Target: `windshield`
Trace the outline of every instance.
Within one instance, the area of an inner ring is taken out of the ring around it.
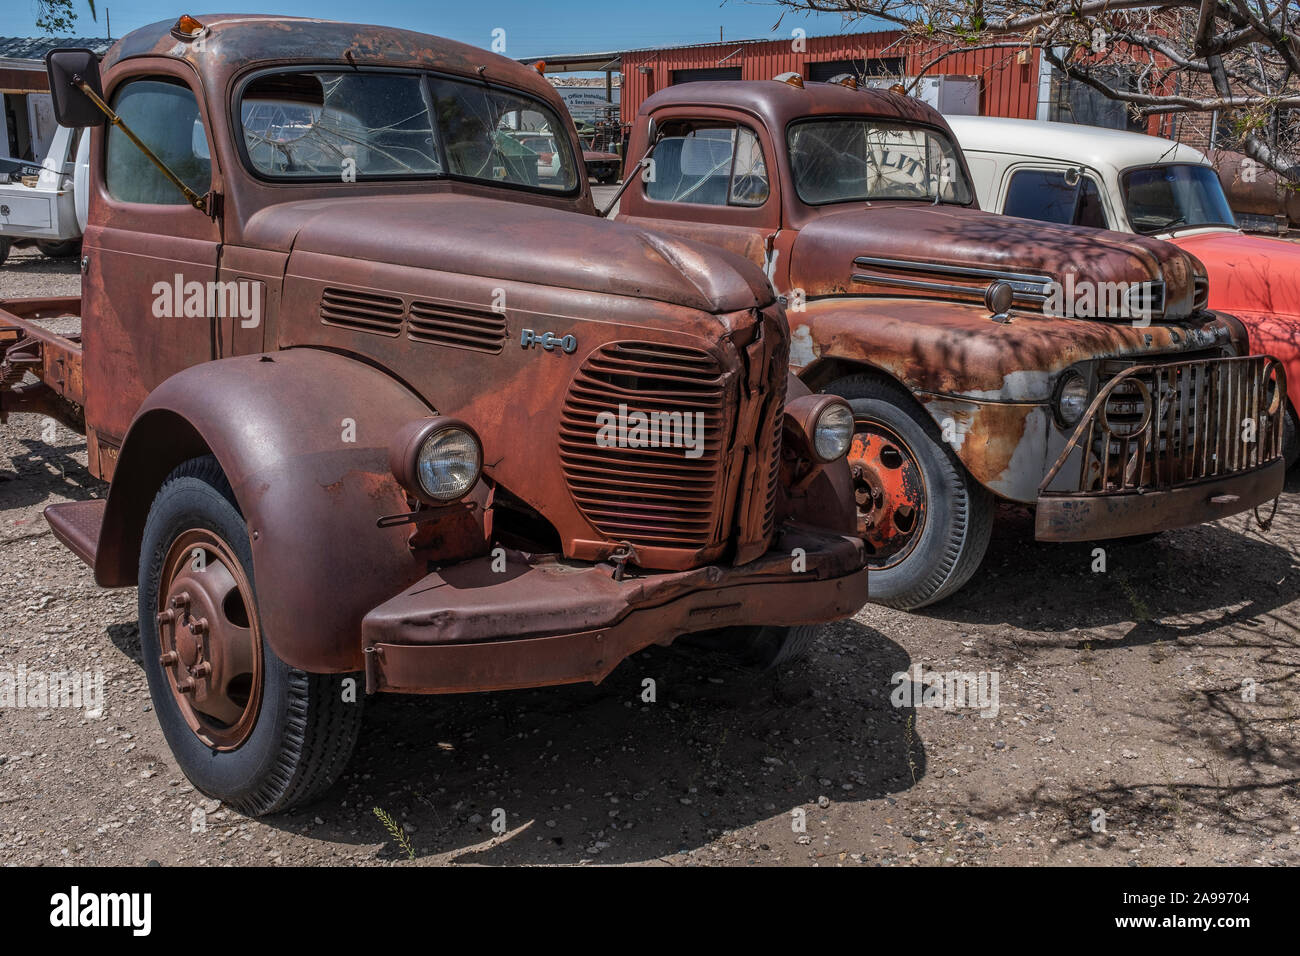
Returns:
[[[394,178],[455,176],[553,191],[571,191],[580,182],[568,138],[557,115],[542,103],[505,90],[420,73],[311,71],[260,76],[248,85],[239,104],[246,158],[255,172],[267,179],[308,181],[339,180],[347,182]]]
[[[795,186],[801,201],[813,205],[842,202],[893,199],[938,201],[965,205],[971,201],[971,191],[951,140],[937,131],[865,118],[804,121],[791,126],[786,137]]]
[[[1211,167],[1196,165],[1163,165],[1128,171],[1122,178],[1122,190],[1127,214],[1135,232],[1150,235],[1181,227],[1216,226],[1237,226],[1216,173]]]

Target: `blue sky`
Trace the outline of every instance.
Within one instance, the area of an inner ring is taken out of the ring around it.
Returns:
[[[188,12],[198,15],[214,9],[224,12],[278,13],[404,26],[485,47],[490,46],[494,27],[506,29],[507,56],[524,57],[536,54],[614,50],[718,40],[720,26],[726,39],[789,36],[792,29],[800,26],[813,36],[870,29],[864,24],[842,26],[839,16],[822,15],[814,18],[787,14],[778,30],[772,30],[783,10],[766,0],[493,0],[432,0],[371,0],[363,4],[341,0],[268,0],[258,3],[219,2],[208,5],[193,5],[193,0],[97,0],[98,22],[92,21],[84,0],[76,0],[79,17],[75,33],[85,36],[104,36],[105,7],[110,17],[115,38],[139,26]],[[29,0],[5,0],[0,5],[0,36],[35,36],[35,5]]]

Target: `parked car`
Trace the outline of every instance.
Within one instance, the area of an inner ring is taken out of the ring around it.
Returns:
[[[616,154],[588,149],[583,149],[583,160],[587,175],[601,184],[611,184],[617,182],[620,178],[622,166],[622,158]]]
[[[61,127],[55,132],[46,156],[39,165],[0,159],[0,265],[4,262],[13,245],[35,244],[45,255],[56,258],[75,256],[80,248],[80,239],[86,223],[87,202],[85,169],[88,155],[88,143],[79,131]]]
[[[1209,281],[1209,307],[1233,314],[1246,325],[1252,351],[1276,356],[1286,368],[1288,381],[1284,452],[1288,468],[1300,458],[1300,302],[1300,245],[1287,240],[1246,234],[1238,226],[1215,169],[1201,152],[1173,141],[1143,134],[1058,123],[967,116],[947,118],[967,159],[982,208],[1027,219],[1087,226],[1165,239],[1203,262]]]
[[[177,763],[198,789],[252,815],[282,810],[318,795],[344,767],[360,729],[360,686],[365,692],[451,693],[598,681],[636,650],[696,634],[765,665],[805,652],[820,623],[854,614],[868,593],[846,461],[853,416],[844,400],[813,395],[788,373],[789,326],[758,267],[712,247],[597,218],[561,97],[535,71],[481,49],[400,29],[243,14],[153,24],[126,35],[98,62],[90,51],[58,50],[47,59],[57,119],[92,131],[82,298],[0,300],[0,413],[39,411],[86,429],[90,473],[111,482],[106,498],[49,505],[51,529],[109,587],[138,586],[141,654],[157,718]],[[546,122],[555,130],[561,174],[544,183],[496,134]],[[79,313],[81,340],[55,335],[35,319]],[[106,128],[98,92],[121,121]]]
[[[1153,533],[1239,513],[1276,497],[1282,488],[1280,366],[1265,355],[1250,355],[1241,323],[1207,310],[1205,270],[1193,256],[1154,238],[1044,223],[1018,223],[979,210],[970,172],[943,117],[915,98],[788,75],[785,80],[689,83],[662,90],[642,103],[627,153],[643,166],[621,199],[621,221],[715,244],[761,265],[786,304],[792,331],[791,362],[807,386],[850,399],[858,428],[851,455],[862,533],[872,554],[872,599],[900,607],[917,608],[952,593],[972,576],[984,553],[997,499],[1033,506],[1039,540],[1093,540]],[[1258,429],[1240,427],[1248,409],[1262,411]],[[1054,297],[1080,308],[1054,309]]]

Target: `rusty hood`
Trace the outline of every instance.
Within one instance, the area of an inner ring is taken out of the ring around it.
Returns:
[[[984,291],[995,278],[1007,278],[1017,290],[1017,303],[1041,308],[1042,296],[1033,293],[1052,281],[1070,289],[1084,283],[1164,283],[1164,318],[1181,319],[1204,307],[1204,268],[1194,257],[1165,242],[1144,237],[1084,227],[1058,225],[1004,216],[959,206],[893,202],[829,208],[798,232],[790,265],[791,287],[804,289],[807,296],[886,294],[955,297],[981,301]]]
[[[770,287],[756,266],[731,253],[704,244],[586,215],[547,207],[451,193],[416,196],[362,197],[294,202],[267,207],[251,217],[244,234],[245,243],[262,248],[316,254],[584,291],[650,299],[711,313],[740,311],[766,305],[774,299]]]

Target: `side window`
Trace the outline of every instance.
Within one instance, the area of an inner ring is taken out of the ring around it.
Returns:
[[[725,123],[703,121],[670,123],[665,128],[665,135],[653,153],[653,177],[645,186],[646,195],[650,200],[721,206],[757,207],[765,204],[770,193],[768,174],[758,139],[751,129]]]
[[[211,163],[197,102],[191,90],[182,83],[161,79],[132,80],[117,89],[111,106],[133,130],[183,182],[200,195],[209,191],[211,177]],[[107,139],[105,184],[109,194],[120,201],[152,204],[187,205],[184,196],[118,128],[110,126]]]
[[[1077,186],[1067,184],[1064,170],[1022,170],[1013,174],[1002,212],[1007,215],[1049,222],[1107,228],[1107,222],[1099,188],[1091,176],[1084,176]]]

